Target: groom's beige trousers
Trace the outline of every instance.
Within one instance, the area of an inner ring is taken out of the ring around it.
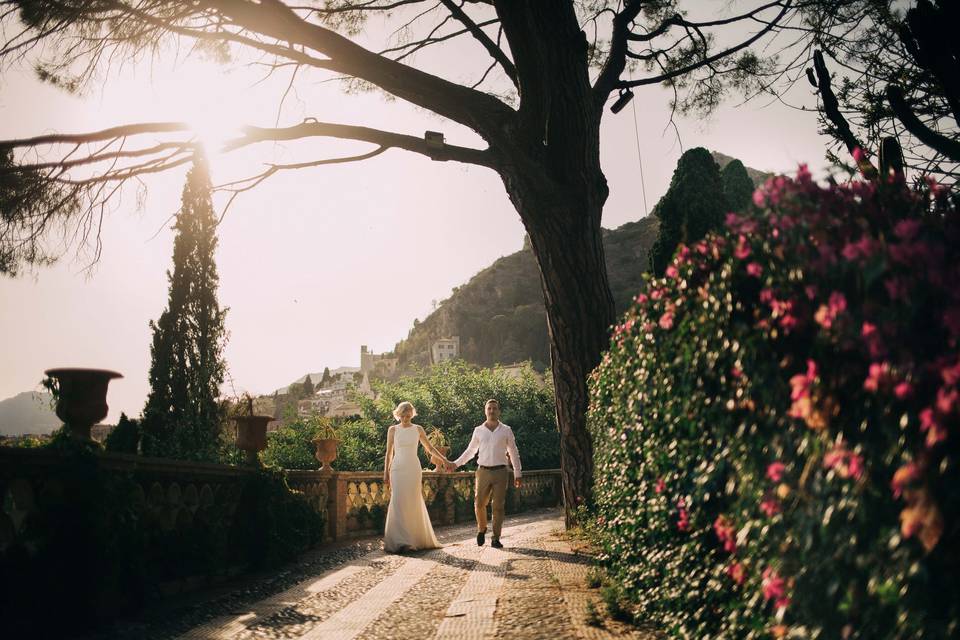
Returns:
[[[487,528],[487,506],[492,496],[492,536],[493,540],[499,540],[502,528],[506,492],[511,475],[511,471],[506,466],[499,468],[492,468],[478,467],[476,472],[475,495],[475,509],[478,532],[485,532]]]

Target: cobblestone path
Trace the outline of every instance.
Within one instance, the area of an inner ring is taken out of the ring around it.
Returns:
[[[588,625],[588,601],[602,611],[597,592],[586,587],[589,558],[576,553],[560,534],[563,528],[562,515],[553,510],[508,517],[503,533],[504,550],[476,546],[471,525],[438,529],[443,549],[402,555],[388,555],[378,548],[300,581],[292,587],[205,622],[178,636],[185,640],[233,639],[242,640],[301,639],[305,640],[416,639],[470,640],[474,639],[651,638],[638,631],[608,621],[601,627]]]

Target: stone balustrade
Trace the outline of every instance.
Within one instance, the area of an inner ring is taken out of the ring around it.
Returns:
[[[183,530],[212,519],[232,519],[240,503],[244,483],[255,470],[249,468],[109,453],[96,453],[98,465],[102,472],[120,474],[133,481],[133,499],[140,518],[164,531]],[[382,482],[382,472],[332,472],[289,470],[286,474],[289,488],[305,497],[326,523],[325,540],[331,541],[381,533],[390,491]],[[0,447],[0,553],[24,535],[27,523],[64,490],[63,483],[71,481],[58,472],[64,463],[64,454],[49,450]],[[425,471],[423,475],[423,492],[433,523],[438,526],[473,520],[474,472],[440,473]],[[507,513],[560,504],[562,494],[559,470],[525,471],[521,489],[508,488]]]

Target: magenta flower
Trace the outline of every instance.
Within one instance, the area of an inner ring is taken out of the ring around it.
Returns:
[[[766,197],[761,189],[756,189],[753,193],[752,198],[752,202],[756,207],[761,208],[766,204]]]
[[[745,236],[739,234],[737,244],[734,253],[735,257],[740,260],[744,260],[751,255],[751,249]]]
[[[896,236],[902,240],[908,241],[913,239],[918,234],[921,227],[921,221],[914,219],[906,219],[898,222],[894,227],[894,232]]]
[[[766,516],[771,518],[782,511],[780,502],[775,498],[771,496],[767,496],[760,502],[760,509],[764,512]]]
[[[680,275],[678,269],[674,266],[670,264],[665,271],[666,278],[675,279]]]
[[[658,324],[661,329],[665,330],[669,330],[673,327],[674,321],[674,313],[668,311],[663,314],[659,320]]]
[[[875,393],[880,390],[889,387],[892,382],[892,376],[890,364],[885,362],[882,363],[871,363],[869,367],[869,374],[863,384],[863,389]]]
[[[635,298],[635,302],[639,304],[644,304],[649,300],[648,296],[644,293],[639,293]]]
[[[786,467],[781,461],[776,461],[768,465],[766,472],[767,478],[774,482],[780,482],[785,472]]]
[[[679,531],[688,531],[690,526],[689,514],[686,508],[685,499],[681,498],[677,501],[678,513],[678,518],[677,527]]]
[[[740,562],[733,562],[727,569],[727,573],[736,584],[741,585],[744,583],[746,576],[746,571],[744,565]]]
[[[936,406],[937,410],[940,414],[948,415],[954,412],[957,407],[958,393],[956,389],[952,389],[948,390],[942,387],[937,392]]]
[[[768,567],[762,574],[762,590],[763,596],[765,601],[774,600],[776,608],[783,608],[789,605],[790,601],[786,593],[786,583],[782,577],[774,570]]]
[[[928,407],[921,411],[920,416],[921,425],[920,426],[921,432],[926,433],[926,447],[931,448],[946,440],[947,434],[946,430],[932,409]]]
[[[906,279],[899,277],[894,277],[884,281],[884,285],[891,300],[906,300],[909,296],[909,289]]]
[[[894,390],[894,394],[897,399],[903,400],[909,398],[913,393],[913,389],[912,385],[908,382],[902,381],[895,386]]]
[[[736,534],[734,526],[725,516],[721,514],[716,519],[713,526],[718,539],[723,545],[724,550],[730,553],[736,552]]]
[[[662,477],[658,478],[654,489],[656,494],[661,494],[665,491],[666,487],[664,479]]]
[[[746,270],[747,274],[753,277],[760,277],[763,272],[763,268],[758,262],[752,262],[747,265]]]

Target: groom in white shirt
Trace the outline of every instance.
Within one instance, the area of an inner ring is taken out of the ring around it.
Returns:
[[[493,531],[491,546],[495,548],[503,548],[500,539],[504,514],[505,498],[510,477],[510,471],[507,465],[507,456],[513,469],[514,485],[518,489],[521,485],[521,462],[514,435],[511,428],[500,421],[500,404],[495,398],[485,402],[486,421],[475,428],[470,443],[461,456],[450,464],[451,470],[463,465],[479,453],[475,487],[475,512],[478,529],[477,544],[483,546],[487,529],[487,506],[492,497],[492,525]]]

